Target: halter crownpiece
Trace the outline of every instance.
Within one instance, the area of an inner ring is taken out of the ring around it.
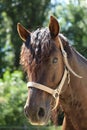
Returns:
[[[58,38],[59,40],[60,45],[63,57],[64,57],[64,61],[67,68],[72,74],[78,78],[82,78],[80,75],[76,74],[77,73],[73,71],[68,62],[67,55],[66,51],[64,49],[61,41],[60,38]]]

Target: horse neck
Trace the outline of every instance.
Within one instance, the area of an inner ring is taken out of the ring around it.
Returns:
[[[74,75],[70,72],[70,82],[68,86],[67,82],[68,83],[67,79],[66,81],[63,88],[61,88],[65,90],[63,94],[62,95],[63,97],[67,97],[71,95],[76,94],[79,92],[85,91],[85,87],[87,91],[87,60],[82,56],[75,50],[71,47],[69,48],[71,53],[68,57],[68,61],[72,69],[73,70],[75,70],[73,71],[82,77],[83,78],[79,78]],[[69,86],[71,87],[68,87]],[[65,88],[67,89],[64,89]]]
[[[87,109],[87,60],[84,58],[72,48],[70,46],[71,52],[72,55],[68,59],[70,65],[75,72],[81,76],[82,76],[82,79],[80,79],[76,77],[71,73],[70,74],[70,82],[68,86],[67,85],[67,81],[66,79],[65,85],[63,88],[64,90],[64,87],[66,88],[64,92],[65,93],[61,93],[60,98],[60,103],[62,107],[62,108],[64,111],[68,116],[71,120],[75,127],[76,125],[77,129],[79,129],[79,125],[75,123],[78,123],[78,120],[84,118],[85,120],[85,114],[80,116],[79,116],[82,110],[85,113]],[[74,114],[77,114],[75,117]],[[86,124],[87,124],[86,120],[85,123]]]
[[[74,49],[71,47],[71,53],[72,55],[69,60],[70,65],[75,72],[79,75],[84,78],[84,76],[87,76],[87,59],[85,58]],[[73,78],[74,76],[77,81],[77,78],[73,75]],[[79,78],[78,77],[78,79],[79,79]]]
[[[72,90],[76,92],[76,89],[80,91],[81,90],[82,92],[82,87],[84,91],[85,87],[87,88],[86,85],[87,87],[87,60],[74,49],[71,47],[70,50],[71,48],[71,52],[72,56],[69,58],[69,62],[71,67],[76,73],[82,77],[81,79],[79,78],[78,78],[72,74],[70,74],[70,83]]]

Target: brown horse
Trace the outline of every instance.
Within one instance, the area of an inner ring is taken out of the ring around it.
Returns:
[[[48,121],[53,110],[54,109],[59,106],[60,104],[64,112],[63,130],[87,130],[87,60],[77,52],[74,48],[69,45],[68,41],[63,35],[59,33],[59,24],[57,20],[52,16],[51,15],[50,20],[49,27],[43,28],[38,28],[35,32],[31,32],[27,30],[20,24],[18,24],[17,29],[20,36],[24,43],[22,47],[21,54],[21,63],[27,73],[29,82],[28,81],[27,87],[28,85],[28,96],[25,107],[24,108],[26,116],[28,117],[30,122],[35,125],[42,125],[47,124]]]

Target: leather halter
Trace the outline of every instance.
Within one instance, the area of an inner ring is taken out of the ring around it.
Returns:
[[[27,85],[28,88],[36,88],[40,90],[44,91],[50,94],[55,98],[56,102],[56,104],[54,108],[52,109],[55,109],[56,108],[58,104],[59,96],[60,94],[66,79],[67,77],[68,79],[68,85],[70,81],[70,79],[69,72],[66,66],[64,72],[64,73],[60,83],[57,87],[56,89],[48,88],[50,87],[34,82],[28,82]],[[67,57],[67,54],[64,49],[61,41],[59,37],[59,41],[62,53],[63,57]]]

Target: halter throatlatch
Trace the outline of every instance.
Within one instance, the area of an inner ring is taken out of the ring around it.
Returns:
[[[66,79],[68,76],[68,86],[70,81],[69,71],[75,76],[79,78],[83,78],[82,77],[75,73],[70,66],[67,59],[67,54],[64,49],[61,41],[59,37],[60,48],[61,47],[62,54],[64,58],[65,68],[63,76],[60,83],[57,87],[56,89],[53,89],[41,84],[33,82],[28,82],[27,85],[28,88],[36,88],[40,90],[44,91],[50,94],[55,98],[56,102],[56,103],[53,109],[51,110],[53,110],[58,106],[59,100],[59,96],[62,91],[62,89],[64,85]]]

